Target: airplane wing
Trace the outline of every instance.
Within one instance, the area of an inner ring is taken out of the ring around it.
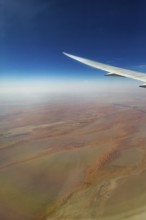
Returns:
[[[76,56],[63,52],[63,54],[73,59],[85,64],[94,68],[102,70],[108,72],[106,75],[107,76],[120,76],[130,78],[141,81],[146,83],[146,74],[141,72],[135,71],[130,70],[117,67],[105,64],[98,62],[83,58]],[[142,84],[142,85],[139,86],[145,88],[146,88],[146,84]]]

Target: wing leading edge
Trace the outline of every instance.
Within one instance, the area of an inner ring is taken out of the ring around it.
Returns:
[[[117,67],[105,64],[98,62],[83,58],[76,56],[63,52],[63,54],[73,59],[85,64],[94,68],[102,70],[108,72],[106,75],[113,76],[121,76],[137,80],[141,81],[146,83],[146,74],[144,73],[130,70]],[[146,87],[146,84],[142,84],[144,85],[140,85],[140,87]]]

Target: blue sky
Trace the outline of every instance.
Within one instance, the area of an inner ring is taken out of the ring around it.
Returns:
[[[38,81],[44,81],[48,80],[53,81],[88,80],[103,79],[103,73],[97,75],[97,71],[67,58],[62,55],[62,51],[85,57],[107,63],[113,65],[137,70],[146,72],[146,12],[145,14],[146,2],[143,0],[86,0],[7,0],[0,0],[0,17],[0,82],[6,84],[11,82]]]

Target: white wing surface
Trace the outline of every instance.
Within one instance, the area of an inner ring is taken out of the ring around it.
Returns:
[[[67,53],[63,52],[63,54],[73,59],[85,64],[94,68],[102,70],[108,72],[106,75],[109,76],[121,76],[125,77],[130,78],[141,81],[146,83],[146,74],[141,72],[135,71],[130,70],[117,67],[116,67],[109,65],[98,62],[83,58],[77,56],[71,55]],[[145,87],[146,89],[146,84],[142,84],[142,85],[139,86],[141,87]]]

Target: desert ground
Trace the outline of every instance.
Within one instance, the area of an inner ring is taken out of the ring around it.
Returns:
[[[112,220],[125,219],[144,220],[146,216],[146,106],[145,97],[138,94],[126,93],[113,95],[90,94],[89,96],[68,95],[52,95],[41,98],[36,96],[31,99],[26,97],[17,98],[15,97],[0,97],[0,219],[5,220],[78,220]]]

